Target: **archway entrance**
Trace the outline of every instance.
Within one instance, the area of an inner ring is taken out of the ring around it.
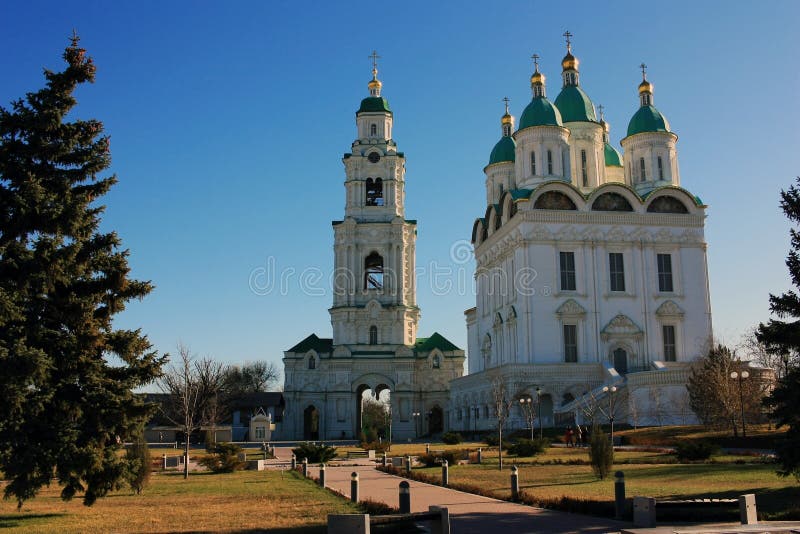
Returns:
[[[443,432],[443,412],[442,408],[437,405],[431,409],[429,413],[428,424],[428,434],[431,435],[437,434]]]
[[[388,385],[382,384],[373,389],[366,385],[359,386],[356,391],[356,419],[355,438],[368,443],[376,441],[391,441],[392,412],[391,407],[391,393]]]
[[[618,348],[613,351],[613,361],[614,367],[618,373],[622,374],[626,374],[628,370],[628,356],[626,351],[622,348]]]
[[[319,439],[319,413],[316,407],[310,404],[304,411],[304,430],[303,434],[305,440],[310,440],[314,441]]]

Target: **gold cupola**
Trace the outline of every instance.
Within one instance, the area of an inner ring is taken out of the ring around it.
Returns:
[[[652,105],[653,101],[653,84],[647,80],[646,75],[646,71],[647,67],[644,63],[640,64],[640,68],[642,71],[642,76],[643,80],[638,87],[638,91],[640,98],[640,106],[648,106]]]
[[[545,97],[545,77],[539,70],[538,59],[541,57],[535,53],[531,56],[534,62],[535,70],[530,79],[531,87],[534,98]]]
[[[572,53],[571,50],[571,40],[572,34],[568,30],[563,34],[566,39],[567,53],[562,60],[562,70],[567,71],[571,70],[578,71],[579,61]]]
[[[377,61],[380,57],[375,50],[372,54],[370,57],[373,62],[372,76],[373,76],[372,80],[368,83],[368,87],[369,93],[371,97],[380,97],[381,90],[382,86],[382,82],[377,79]]]

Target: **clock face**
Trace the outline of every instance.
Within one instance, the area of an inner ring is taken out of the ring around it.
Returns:
[[[368,155],[368,161],[371,163],[377,163],[380,159],[380,154],[376,152],[373,152]]]

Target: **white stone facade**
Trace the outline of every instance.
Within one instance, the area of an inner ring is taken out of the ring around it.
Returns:
[[[696,420],[689,409],[685,386],[690,362],[709,349],[712,331],[704,226],[706,205],[680,186],[675,135],[652,104],[652,85],[645,80],[640,87],[642,109],[630,124],[622,158],[607,143],[608,125],[590,112],[583,119],[555,124],[536,124],[514,132],[514,158],[494,155],[485,170],[488,204],[484,218],[477,219],[471,231],[477,266],[477,306],[467,311],[469,374],[452,382],[449,427],[465,431],[495,428],[490,380],[501,378],[514,398],[531,397],[541,403],[541,422],[546,426],[585,423],[590,409],[614,403],[615,419],[633,424],[685,424]],[[526,424],[519,406],[511,411],[510,427],[521,428]],[[567,92],[567,73],[577,73],[577,61],[570,53],[563,61]],[[547,152],[553,155],[549,173],[532,164],[532,159],[542,163]],[[534,96],[543,95],[543,80],[536,66]],[[575,117],[575,108],[565,101],[561,114]],[[612,399],[602,388],[615,388]]]
[[[369,85],[371,96],[363,100],[356,116],[358,137],[344,156],[346,201],[344,219],[334,222],[334,298],[330,312],[333,335],[332,339],[322,339],[313,334],[284,353],[286,406],[282,424],[278,431],[279,439],[350,439],[359,436],[362,393],[369,388],[374,394],[390,390],[392,439],[405,439],[442,431],[450,381],[462,375],[465,357],[463,351],[435,332],[430,338],[416,338],[420,314],[416,301],[415,253],[416,221],[405,219],[405,158],[391,137],[393,117],[386,100],[380,96],[380,83],[374,76]]]

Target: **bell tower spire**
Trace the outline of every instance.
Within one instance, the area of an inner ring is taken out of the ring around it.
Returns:
[[[373,78],[368,84],[369,93],[371,97],[380,97],[381,93],[382,83],[377,77],[378,70],[377,67],[377,60],[381,58],[374,49],[372,53],[369,57],[372,61],[373,66],[372,70],[372,74]]]
[[[641,63],[639,67],[642,71],[642,75],[643,81],[639,84],[638,89],[640,97],[640,106],[643,107],[653,105],[653,84],[647,80],[646,74],[647,64]]]

